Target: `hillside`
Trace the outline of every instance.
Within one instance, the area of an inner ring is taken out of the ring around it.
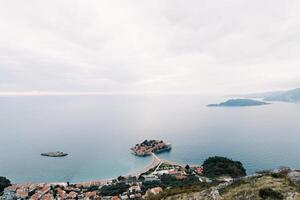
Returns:
[[[288,173],[284,172],[262,172],[258,174],[238,179],[232,182],[221,183],[218,185],[213,185],[207,189],[208,188],[203,188],[198,191],[191,191],[187,189],[185,193],[183,190],[181,194],[170,195],[174,189],[170,189],[170,191],[165,191],[161,194],[154,197],[148,199],[153,200],[163,199],[168,200],[174,200],[178,199],[185,200],[192,200],[196,199],[203,200],[231,200],[235,199],[240,200],[257,200],[270,199],[274,200],[279,199],[296,200],[300,200],[300,184],[299,186],[300,172],[298,171],[293,171]]]
[[[267,96],[263,99],[266,101],[275,101],[292,102],[300,102],[300,88],[298,88],[296,89],[290,90],[288,91],[275,94]]]

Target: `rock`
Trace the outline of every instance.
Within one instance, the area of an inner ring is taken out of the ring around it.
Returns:
[[[8,188],[5,189],[2,195],[1,197],[0,195],[0,200],[15,200],[17,199],[16,192],[15,190],[8,187]]]
[[[293,171],[289,173],[288,172],[288,177],[290,181],[298,187],[300,187],[300,171]]]

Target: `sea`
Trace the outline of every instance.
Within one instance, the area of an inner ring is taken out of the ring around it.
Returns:
[[[111,95],[35,96],[0,96],[0,176],[5,176],[14,183],[35,182],[79,182],[117,177],[141,169],[151,162],[151,157],[136,157],[130,153],[130,147],[147,139],[157,139],[172,143],[172,151],[159,154],[159,157],[183,164],[196,164],[201,165],[205,159],[211,156],[223,156],[242,162],[249,174],[259,170],[271,169],[283,166],[288,166],[292,168],[300,168],[300,104],[273,102],[269,105],[246,107],[207,107],[206,104],[223,102],[225,97],[193,95],[151,95]],[[43,157],[39,154],[50,151],[62,151],[68,153],[68,156],[59,158]]]

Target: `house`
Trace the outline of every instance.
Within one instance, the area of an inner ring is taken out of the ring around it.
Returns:
[[[141,189],[139,185],[133,185],[128,189],[130,193],[137,193],[141,192]]]
[[[40,195],[37,193],[36,193],[30,197],[30,200],[39,200],[40,199]]]
[[[160,179],[155,175],[151,174],[149,175],[145,175],[141,176],[143,177],[145,182],[150,181],[148,182],[156,181],[160,181]]]
[[[113,200],[121,200],[118,196],[114,196],[110,199]]]
[[[128,194],[126,193],[122,193],[124,194],[120,195],[121,200],[125,200],[129,199]]]
[[[145,195],[144,196],[145,198],[149,196],[150,195],[156,195],[162,192],[164,190],[160,187],[155,187],[147,190]]]
[[[156,175],[154,174],[160,175],[160,176],[165,174],[169,174],[169,170],[159,170],[161,171],[157,171],[151,174],[153,174]]]
[[[203,172],[203,167],[201,166],[199,167],[195,167],[194,170],[197,174],[202,174]]]
[[[48,193],[47,193],[43,195],[41,199],[44,200],[53,200],[53,198],[52,194]]]
[[[182,173],[175,170],[169,170],[168,173],[170,175],[178,175]]]
[[[152,188],[148,191],[151,191],[149,192],[155,195],[158,194],[164,190],[160,187],[154,187],[156,188]]]
[[[143,196],[139,193],[137,194],[132,194],[128,197],[131,199],[137,199],[142,197]]]
[[[175,176],[176,180],[183,180],[187,178],[187,176],[180,174],[181,175],[177,175]]]
[[[84,199],[94,199],[98,196],[97,195],[96,191],[92,191],[94,192],[85,192],[84,195]]]
[[[65,199],[66,197],[66,192],[60,188],[57,188],[57,199]]]
[[[16,192],[17,197],[18,197],[22,199],[26,199],[28,196],[28,192],[27,188],[23,187],[22,187],[16,190]]]
[[[72,191],[72,193],[71,191],[68,195],[67,193],[67,199],[76,199],[78,195],[77,193]]]
[[[112,196],[102,196],[102,200],[111,200]]]

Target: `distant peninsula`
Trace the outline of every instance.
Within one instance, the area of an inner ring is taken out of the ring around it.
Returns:
[[[264,100],[262,101],[270,101],[283,102],[300,103],[300,88],[298,88],[294,89],[285,91],[275,91],[260,93],[251,94],[243,95],[237,95],[243,98],[259,98]]]
[[[292,102],[299,103],[300,101],[300,88],[296,88],[298,89],[295,89],[279,93],[274,93],[276,94],[269,95],[264,98],[265,101],[277,101],[288,102]]]
[[[224,102],[217,104],[210,104],[206,106],[211,107],[236,107],[253,106],[265,105],[270,104],[262,101],[261,101],[249,99],[231,99]]]

